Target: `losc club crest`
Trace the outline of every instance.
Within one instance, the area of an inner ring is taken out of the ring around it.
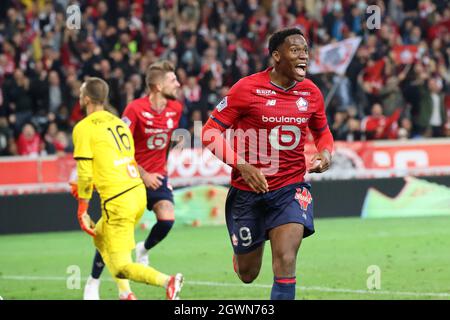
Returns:
[[[297,108],[298,107],[299,112],[303,112],[307,111],[308,107],[308,102],[305,98],[301,97],[296,101]]]
[[[302,209],[302,210],[307,211],[308,207],[312,200],[312,197],[308,189],[306,188],[296,188],[297,193],[296,191],[295,199],[298,200],[299,203]]]
[[[170,129],[172,129],[174,125],[173,121],[170,117],[167,121],[167,127]]]
[[[238,244],[238,240],[235,234],[233,233],[231,238],[233,246],[237,246]]]

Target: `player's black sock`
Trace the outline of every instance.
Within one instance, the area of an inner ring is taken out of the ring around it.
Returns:
[[[145,241],[144,245],[145,249],[149,250],[166,237],[169,232],[174,224],[174,220],[158,220],[156,224],[153,227]]]
[[[293,300],[295,299],[296,277],[285,277],[281,278],[274,277],[274,281],[271,293],[271,300]]]
[[[100,279],[99,278],[105,266],[104,262],[98,250],[96,250],[93,262],[91,274],[92,278],[96,279]]]

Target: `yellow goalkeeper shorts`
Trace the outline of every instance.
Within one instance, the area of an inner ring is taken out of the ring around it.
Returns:
[[[129,251],[133,250],[135,246],[135,227],[141,218],[145,210],[147,202],[146,195],[146,190],[144,184],[140,184],[113,197],[101,202],[102,208],[102,217],[97,223],[95,229],[96,235],[93,242],[100,252],[107,252],[111,253]]]

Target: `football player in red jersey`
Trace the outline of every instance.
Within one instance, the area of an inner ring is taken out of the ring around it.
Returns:
[[[303,181],[306,168],[304,145],[308,127],[312,134],[318,151],[312,158],[307,171],[319,173],[326,171],[330,167],[333,147],[333,138],[328,127],[322,94],[313,82],[305,78],[308,61],[308,45],[300,29],[293,28],[279,31],[273,34],[269,41],[269,51],[275,65],[263,71],[243,78],[232,87],[225,98],[220,102],[203,128],[202,137],[203,144],[207,147],[219,158],[232,166],[231,184],[226,203],[226,221],[234,251],[233,264],[238,277],[245,283],[250,283],[257,277],[261,267],[265,240],[270,240],[272,251],[272,265],[274,276],[271,299],[295,299],[297,253],[303,238],[314,233],[312,197],[310,193],[310,185]],[[245,135],[233,134],[231,141],[225,140],[222,133],[230,127],[235,133],[239,132]]]
[[[129,127],[133,135],[135,147],[135,156],[140,174],[147,189],[147,209],[155,213],[157,220],[145,241],[136,243],[136,262],[148,265],[148,250],[164,239],[173,226],[175,218],[172,188],[168,182],[167,171],[167,159],[173,131],[177,128],[182,112],[182,104],[176,100],[177,92],[180,86],[176,76],[174,66],[169,62],[163,60],[150,65],[146,73],[146,83],[149,94],[144,97],[134,100],[128,104],[123,113],[122,119]],[[91,274],[85,288],[85,299],[98,299],[99,278],[104,267],[103,261],[100,254],[96,252]]]

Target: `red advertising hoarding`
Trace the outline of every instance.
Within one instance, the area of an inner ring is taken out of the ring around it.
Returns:
[[[450,175],[450,139],[434,139],[428,140],[356,142],[350,143],[336,141],[332,168],[324,174],[311,174],[306,176],[307,180],[371,178],[386,177],[399,177],[411,175]],[[13,194],[69,191],[67,182],[75,178],[75,162],[71,155],[63,157],[50,156],[37,158],[19,157],[0,157],[0,194]],[[174,187],[204,184],[228,184],[230,180],[230,167],[224,164],[213,156],[208,150],[196,149],[172,150],[168,162],[168,170],[171,183]],[[306,144],[305,149],[307,160],[315,151],[314,144]]]

